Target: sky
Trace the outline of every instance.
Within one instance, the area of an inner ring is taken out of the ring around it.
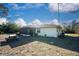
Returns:
[[[50,10],[49,12],[48,5],[49,4],[25,4],[19,3],[21,4],[5,4],[9,9],[9,15],[7,16],[11,17],[12,20],[19,18],[23,18],[26,22],[30,22],[35,19],[39,19],[41,21],[46,22],[51,20],[52,19],[57,17],[56,14],[54,16],[53,14]]]
[[[35,23],[40,23],[40,24],[44,23],[48,23],[49,21],[49,23],[53,22],[57,23],[55,22],[62,22],[60,23],[67,22],[68,22],[72,20],[79,20],[79,11],[78,13],[79,9],[79,3],[59,3],[59,5],[56,3],[4,3],[4,4],[9,10],[8,16],[7,16],[9,21],[11,21],[19,24],[21,22],[22,23],[23,22],[25,26],[25,23],[30,23],[28,24]],[[58,9],[58,5],[59,7],[59,12]],[[58,15],[59,13],[59,17]]]

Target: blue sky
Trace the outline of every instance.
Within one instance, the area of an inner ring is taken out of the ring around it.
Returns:
[[[8,3],[4,4],[4,5],[9,8],[8,18],[9,16],[11,21],[15,21],[17,18],[21,18],[25,20],[26,22],[30,22],[34,20],[34,19],[38,19],[43,22],[50,22],[54,19],[57,19],[61,22],[65,22],[70,20],[79,19],[79,12],[74,13],[70,13],[76,11],[79,9],[79,4],[75,3],[77,4],[60,4],[60,8],[59,11],[60,9],[59,15],[60,13],[60,19],[58,19],[58,13],[57,9],[58,11],[57,7],[59,7],[55,4],[51,4],[45,3],[44,4],[42,3],[38,4],[40,3],[35,4],[29,3],[18,3],[20,4],[16,3],[12,4],[14,3]]]

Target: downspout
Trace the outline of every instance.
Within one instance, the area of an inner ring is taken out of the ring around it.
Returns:
[[[57,16],[58,14],[58,22],[60,19],[59,8],[59,3],[57,3],[58,12]],[[58,36],[60,35],[58,26],[57,28]]]

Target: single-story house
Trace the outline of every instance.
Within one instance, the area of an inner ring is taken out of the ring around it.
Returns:
[[[34,36],[35,34],[35,32],[36,28],[30,27],[24,27],[20,29],[20,33],[23,34]]]
[[[44,24],[42,25],[41,25],[37,27],[27,27],[21,28],[21,32],[20,30],[21,33],[29,34],[33,36],[38,35],[39,36],[52,37],[57,37],[61,35],[62,33],[62,27],[60,25],[48,24]]]
[[[36,32],[38,35],[39,36],[53,37],[57,37],[61,35],[62,31],[62,27],[58,25],[50,24],[46,24],[42,25],[40,27],[36,28]]]

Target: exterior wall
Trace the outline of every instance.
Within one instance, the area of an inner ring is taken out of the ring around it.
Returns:
[[[40,30],[39,28],[40,32],[38,32],[38,35],[41,36],[53,37],[57,37],[58,35],[57,28],[40,28]],[[37,32],[37,30],[35,31]]]
[[[20,29],[20,33],[23,34],[25,34],[33,36],[35,35],[35,28],[29,28],[25,27],[25,28]]]
[[[59,36],[62,34],[62,29],[57,28],[58,37]]]

